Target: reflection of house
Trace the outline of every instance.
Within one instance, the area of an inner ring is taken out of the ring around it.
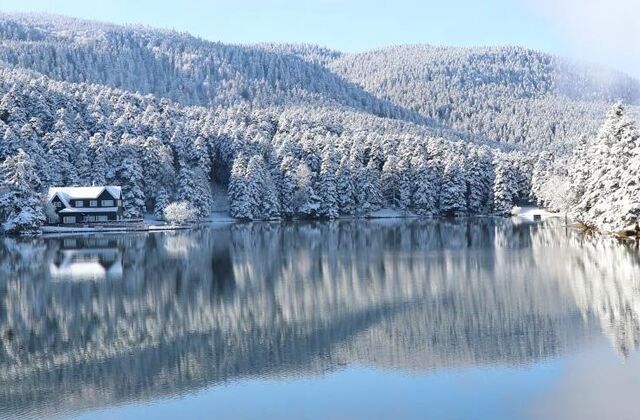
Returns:
[[[49,217],[49,223],[60,223],[67,224],[84,223],[105,222],[122,220],[123,207],[122,206],[122,194],[121,187],[117,186],[99,186],[97,187],[57,187],[49,189],[48,200],[53,206],[58,217],[56,219]]]
[[[52,278],[63,280],[92,280],[119,279],[123,277],[122,258],[119,248],[72,248],[71,240],[75,243],[75,239],[65,239],[64,245],[49,266],[49,271]]]

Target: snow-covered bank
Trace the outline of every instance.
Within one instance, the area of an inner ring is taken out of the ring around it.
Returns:
[[[81,227],[47,226],[42,227],[42,233],[46,235],[81,233],[87,234],[96,233],[148,232],[154,232],[190,229],[211,224],[230,224],[240,222],[232,217],[231,217],[227,211],[213,211],[209,216],[196,223],[185,225],[168,224],[167,222],[158,220],[151,215],[147,215],[144,219],[144,226],[126,227]],[[365,220],[372,220],[378,222],[383,222],[387,220],[418,219],[424,217],[409,211],[405,211],[389,208],[384,208],[359,217],[352,216],[348,217],[341,217],[336,220],[352,220],[356,219]],[[511,213],[512,217],[527,221],[538,221],[536,216],[540,216],[540,220],[545,220],[549,218],[553,218],[564,217],[560,214],[551,212],[534,206],[516,207],[512,209]]]
[[[235,219],[229,215],[228,211],[213,211],[209,217],[203,219],[202,223],[235,223],[237,219]]]
[[[144,219],[144,225],[131,226],[103,227],[55,226],[43,226],[41,229],[42,234],[47,235],[82,233],[86,234],[134,232],[156,232],[163,231],[184,230],[212,223],[234,223],[237,221],[229,215],[227,211],[213,211],[211,215],[196,223],[183,225],[171,224],[164,221],[158,220],[151,215],[146,215]]]
[[[529,221],[537,221],[539,216],[539,220],[545,220],[549,218],[560,218],[564,216],[560,213],[551,212],[541,208],[534,206],[522,206],[524,207],[514,206],[511,212],[512,217],[515,217]]]

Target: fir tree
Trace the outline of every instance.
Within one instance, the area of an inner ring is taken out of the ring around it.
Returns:
[[[323,154],[320,171],[318,178],[318,194],[320,198],[320,210],[319,214],[323,217],[334,219],[339,216],[339,205],[337,191],[337,182],[336,180],[337,166],[335,159],[335,154],[332,146],[328,146]]]
[[[510,215],[517,193],[517,186],[515,177],[513,175],[511,166],[509,161],[502,157],[496,157],[494,164],[495,174],[493,188],[493,194],[494,198],[493,209],[494,214],[501,215]]]
[[[229,181],[228,192],[230,207],[230,213],[232,217],[239,219],[252,219],[251,197],[248,179],[246,173],[247,158],[243,155],[239,155],[234,160]]]
[[[435,168],[428,164],[428,163],[423,155],[418,155],[413,158],[411,162],[415,185],[415,189],[412,195],[412,207],[418,214],[426,216],[432,216],[437,214],[438,210],[438,201],[439,189],[437,173]]]
[[[355,204],[351,174],[349,160],[349,156],[344,156],[339,165],[337,177],[337,183],[336,187],[338,195],[338,201],[340,213],[346,215],[351,215],[355,210]]]
[[[463,216],[466,212],[466,181],[459,161],[455,159],[448,162],[444,169],[442,184],[440,191],[440,200],[439,198],[440,213],[445,216]]]
[[[390,206],[395,206],[397,201],[397,196],[399,192],[399,180],[397,162],[395,155],[390,155],[387,159],[383,166],[381,178],[381,185],[383,198],[385,203]]]
[[[300,217],[309,218],[313,218],[318,217],[320,209],[320,199],[314,188],[314,179],[313,174],[305,162],[300,162],[296,171],[296,191],[294,197],[294,204],[296,208],[296,212]]]
[[[118,173],[118,177],[121,181],[123,189],[123,203],[124,211],[123,215],[125,219],[143,218],[145,210],[145,197],[142,189],[143,177],[142,169],[135,155],[125,157],[120,166]]]
[[[0,211],[3,230],[8,233],[29,232],[37,232],[45,220],[41,199],[37,192],[41,187],[35,166],[28,154],[19,148],[16,155],[8,157],[0,166],[1,181],[0,186]]]

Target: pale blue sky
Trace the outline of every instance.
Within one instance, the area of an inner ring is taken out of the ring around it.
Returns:
[[[209,40],[238,43],[273,42],[308,42],[344,51],[360,51],[387,45],[410,43],[424,43],[450,45],[519,45],[554,53],[579,57],[609,64],[640,76],[636,51],[638,44],[617,50],[610,45],[614,40],[608,39],[599,44],[588,38],[594,34],[613,32],[602,24],[602,15],[618,6],[617,14],[638,16],[637,0],[493,0],[189,0],[109,0],[0,0],[0,8],[4,11],[31,11],[46,12],[119,23],[134,23],[185,31]],[[625,23],[617,18],[606,24],[616,29],[617,40],[621,35],[637,42],[637,20],[628,21],[630,35],[620,32]],[[607,10],[600,10],[598,3],[607,3]]]

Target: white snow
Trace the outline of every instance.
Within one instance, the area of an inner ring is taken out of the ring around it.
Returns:
[[[236,221],[237,220],[230,216],[228,211],[213,211],[208,217],[203,220],[204,222],[215,223],[235,223]]]
[[[418,217],[414,213],[391,208],[384,208],[377,211],[372,212],[366,217],[373,219],[398,218]]]
[[[113,212],[117,212],[119,207],[104,207],[100,208],[96,207],[84,207],[80,208],[74,207],[67,208],[63,209],[58,213],[90,213]]]
[[[524,207],[514,206],[510,214],[515,217],[527,220],[534,221],[536,216],[540,216],[541,220],[544,220],[550,218],[559,217],[563,217],[563,215],[559,213],[554,213],[538,207],[534,206],[522,206]]]
[[[51,187],[48,191],[48,200],[50,201],[57,193],[61,200],[65,202],[65,205],[68,205],[68,200],[73,199],[90,199],[99,197],[105,189],[116,199],[121,199],[121,186],[94,186],[92,187]]]

